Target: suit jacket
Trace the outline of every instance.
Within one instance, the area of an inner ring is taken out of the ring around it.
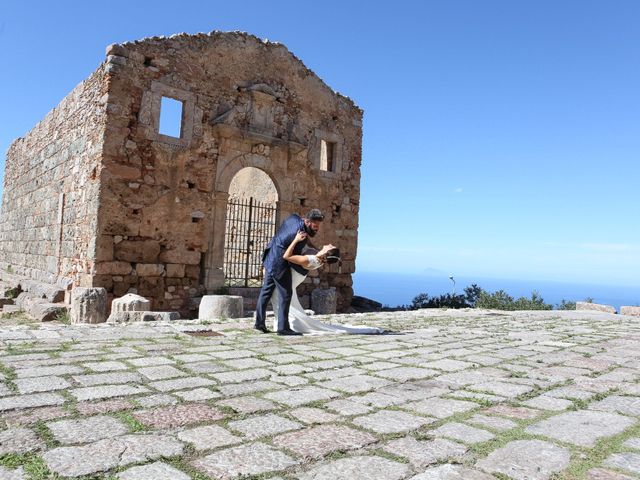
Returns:
[[[289,263],[283,257],[286,250],[295,237],[298,231],[304,230],[304,220],[295,213],[286,218],[276,233],[267,246],[262,257],[264,267],[274,278],[279,279],[283,277],[288,271],[292,267],[301,274],[306,275],[306,270],[302,266]],[[307,242],[306,239],[296,244],[293,254],[300,255]]]

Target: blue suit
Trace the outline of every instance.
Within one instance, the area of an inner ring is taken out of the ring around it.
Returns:
[[[288,320],[289,308],[292,295],[292,286],[291,271],[292,267],[301,273],[307,274],[303,267],[289,263],[283,257],[284,253],[299,231],[304,229],[304,221],[300,216],[293,214],[286,218],[267,246],[263,255],[263,264],[266,270],[265,276],[256,307],[256,327],[260,328],[265,327],[266,309],[275,289],[278,291],[278,331],[289,330],[290,326]],[[299,255],[306,244],[306,239],[296,244],[293,254]]]

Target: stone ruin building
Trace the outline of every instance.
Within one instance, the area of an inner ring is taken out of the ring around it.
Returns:
[[[249,296],[261,284],[260,254],[279,222],[292,212],[303,214],[315,206],[325,213],[324,225],[314,244],[333,243],[341,248],[343,263],[329,266],[307,279],[299,295],[309,303],[310,291],[335,288],[338,312],[348,310],[353,294],[352,281],[356,257],[361,154],[362,112],[350,99],[335,92],[281,44],[261,40],[247,33],[216,33],[157,37],[108,46],[105,61],[24,137],[14,141],[7,152],[0,229],[0,269],[6,273],[60,287],[68,293],[75,287],[105,287],[109,300],[132,291],[150,300],[152,310],[174,310],[192,319],[202,295],[229,291]]]

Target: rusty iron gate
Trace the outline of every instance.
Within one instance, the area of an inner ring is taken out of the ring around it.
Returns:
[[[260,287],[263,277],[262,254],[266,246],[275,233],[277,217],[277,209],[275,204],[262,203],[252,198],[230,198],[227,207],[227,214],[225,234],[225,254],[224,263],[225,285],[235,287]]]

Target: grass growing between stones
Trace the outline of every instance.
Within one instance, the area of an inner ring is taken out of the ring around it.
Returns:
[[[60,446],[60,441],[56,440],[51,431],[43,420],[39,420],[33,424],[32,428],[35,432],[45,443],[48,449],[51,449]]]
[[[9,453],[0,456],[0,466],[4,467],[10,470],[14,470],[20,467],[22,467],[26,475],[26,478],[30,480],[55,480],[59,478],[58,475],[52,474],[44,462],[42,458],[37,455],[32,453],[22,454]]]
[[[554,480],[578,480],[586,478],[586,473],[593,468],[601,467],[604,460],[612,454],[625,451],[633,451],[621,445],[629,439],[640,436],[640,425],[634,425],[618,435],[602,439],[596,442],[595,446],[588,450],[580,449],[579,454],[572,455],[572,460],[568,468],[562,472],[550,477]],[[616,470],[614,468],[606,467],[612,470]]]
[[[113,415],[123,422],[127,427],[131,433],[134,433],[148,431],[151,430],[145,425],[139,421],[129,412],[118,412]]]

